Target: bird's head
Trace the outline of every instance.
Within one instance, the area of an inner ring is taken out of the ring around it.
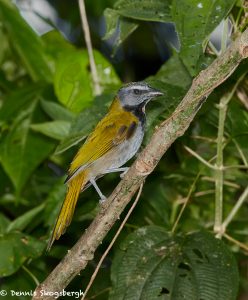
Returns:
[[[145,107],[145,106],[152,98],[157,97],[163,95],[163,93],[158,90],[151,87],[146,83],[144,82],[132,82],[122,87],[118,92],[118,97],[123,107],[129,108],[130,109],[134,109],[138,107]]]

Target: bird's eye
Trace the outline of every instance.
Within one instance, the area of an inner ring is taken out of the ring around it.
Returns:
[[[142,92],[138,89],[134,89],[133,91],[135,95],[140,95],[141,93]]]

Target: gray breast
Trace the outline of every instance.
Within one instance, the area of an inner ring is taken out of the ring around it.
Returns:
[[[109,170],[121,167],[136,154],[141,145],[144,135],[144,131],[141,124],[140,123],[131,138],[125,141],[96,161],[95,161],[93,165],[91,165],[91,172],[90,176],[94,178],[102,174],[106,173],[106,170]]]

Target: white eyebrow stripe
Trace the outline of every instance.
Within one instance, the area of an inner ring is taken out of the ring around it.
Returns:
[[[134,86],[130,86],[129,89],[132,90],[137,89],[141,90],[146,91],[149,89],[147,86],[140,85],[136,85]]]

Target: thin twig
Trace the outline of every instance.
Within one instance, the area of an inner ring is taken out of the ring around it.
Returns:
[[[223,170],[234,169],[246,169],[244,170],[248,169],[248,166],[242,165],[231,165],[229,166],[223,166]]]
[[[193,182],[190,188],[187,196],[181,209],[175,222],[171,231],[173,233],[174,233],[176,228],[183,213],[189,201],[195,187],[196,183],[198,180],[200,176],[201,171],[200,173],[199,171]]]
[[[226,227],[227,227],[234,217],[242,205],[246,200],[248,196],[248,185],[241,195],[236,203],[227,217],[224,221],[221,226],[222,227],[222,231],[225,232]]]
[[[218,233],[220,231],[223,215],[223,185],[224,181],[223,160],[223,148],[224,132],[224,128],[227,110],[227,98],[230,97],[231,93],[229,93],[225,95],[220,99],[219,108],[219,120],[218,125],[217,146],[217,150],[216,167],[217,167],[215,171],[215,213],[214,232]]]
[[[224,175],[224,170],[236,167],[243,168],[248,168],[245,166],[223,166],[223,156],[224,142],[223,144],[224,136],[224,129],[227,112],[229,102],[230,102],[238,86],[243,79],[246,74],[245,72],[236,82],[230,91],[225,94],[220,100],[219,107],[219,120],[218,125],[217,148],[216,168],[215,173],[215,213],[214,232],[217,233],[217,238],[221,238],[223,230],[222,224],[223,218],[223,197]]]
[[[108,247],[107,248],[101,258],[93,274],[92,275],[90,280],[86,288],[83,296],[80,300],[84,300],[97,275],[98,272],[104,260],[111,249],[112,247],[119,235],[128,219],[135,207],[141,195],[144,183],[141,183],[138,193],[135,200],[132,205],[124,219],[121,224],[119,228]]]
[[[195,157],[204,164],[208,167],[212,169],[216,170],[216,166],[215,166],[211,164],[207,161],[204,159],[193,150],[190,148],[186,146],[183,147],[189,152],[189,153]]]
[[[223,236],[230,241],[239,246],[239,247],[247,252],[248,252],[248,245],[245,244],[235,239],[226,233],[224,233]]]
[[[234,143],[236,147],[237,148],[241,158],[242,158],[244,165],[248,167],[248,163],[246,158],[241,148],[235,138],[232,139],[232,140]]]
[[[231,181],[225,180],[223,182],[224,185],[234,188],[239,189],[240,187],[241,186]],[[211,182],[215,182],[215,179],[211,177],[206,176],[202,176],[201,179],[201,180]]]
[[[197,139],[212,143],[216,143],[216,139],[203,136],[202,136],[192,135],[194,136],[190,136],[190,138],[195,139]]]
[[[108,287],[102,290],[96,294],[88,298],[87,300],[92,300],[109,291],[110,289],[111,291],[111,287]]]
[[[200,197],[211,194],[214,194],[215,190],[213,189],[209,190],[208,190],[197,192],[194,194],[194,197]]]
[[[36,276],[26,267],[23,265],[22,264],[22,269],[30,276],[37,286],[38,285],[40,284],[40,283]]]
[[[93,49],[91,41],[89,26],[88,24],[86,12],[84,0],[78,0],[82,25],[82,29],[83,28],[86,45],[88,51],[90,66],[92,77],[94,89],[94,94],[97,95],[101,94],[101,88],[98,75],[96,66],[93,53]]]

